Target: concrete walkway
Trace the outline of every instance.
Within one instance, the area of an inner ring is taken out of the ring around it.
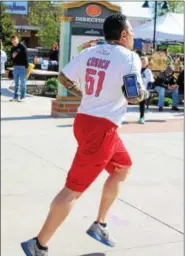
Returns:
[[[147,113],[147,119],[155,120],[156,128],[161,119],[168,122],[177,122],[177,130],[165,132],[165,127],[163,133],[150,131],[152,125],[146,124],[143,129],[134,122],[131,129],[124,133],[124,127],[129,127],[126,123],[120,133],[133,159],[134,165],[131,173],[123,187],[119,196],[109,216],[109,227],[117,241],[117,247],[113,249],[104,246],[91,239],[84,233],[96,217],[102,186],[107,175],[104,171],[98,179],[82,197],[77,204],[69,218],[59,230],[49,244],[50,248],[49,255],[58,256],[158,256],[183,256],[183,250],[183,134],[183,113],[174,114],[169,111],[158,113],[154,108]],[[51,98],[28,97],[25,103],[14,103],[8,102],[13,93],[8,90],[11,81],[1,81],[1,135],[2,163],[1,167],[2,181],[2,193],[1,197],[2,207],[2,256],[19,256],[24,255],[19,247],[20,241],[36,235],[41,226],[46,215],[53,196],[62,188],[76,148],[76,143],[72,133],[73,118],[55,119],[50,117]],[[137,108],[130,107],[127,121],[137,121],[138,117]]]

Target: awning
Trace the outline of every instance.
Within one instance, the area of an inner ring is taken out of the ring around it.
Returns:
[[[15,25],[15,28],[18,30],[22,30],[33,31],[37,31],[41,28],[37,26],[33,26],[19,25]]]

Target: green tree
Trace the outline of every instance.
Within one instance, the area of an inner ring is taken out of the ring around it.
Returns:
[[[180,13],[184,13],[184,1],[173,0],[169,2],[170,10],[172,12]]]
[[[30,2],[28,20],[30,25],[38,26],[39,28],[37,35],[39,39],[41,45],[46,48],[51,48],[52,43],[56,41],[59,41],[60,27],[59,17],[62,16],[62,5],[60,4],[55,5],[50,1],[33,1],[35,2]]]
[[[169,54],[178,54],[182,53],[183,55],[184,51],[184,45],[182,44],[177,44],[175,45],[167,45],[169,46],[163,45],[159,46],[159,49],[162,50],[166,49],[167,47]]]
[[[1,3],[0,4],[1,20],[0,27],[1,35],[2,39],[1,37],[5,50],[5,51],[9,51],[11,47],[10,40],[10,38],[15,32],[14,22],[13,21],[8,13],[6,13],[6,6]]]
[[[170,0],[172,1],[167,1],[168,5],[169,8],[167,9],[162,9],[163,4],[164,6],[164,1],[158,1],[158,14],[161,15],[162,15],[168,12],[183,13],[184,13],[184,1],[174,0]]]

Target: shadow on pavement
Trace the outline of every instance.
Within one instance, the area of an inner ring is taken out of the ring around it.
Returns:
[[[106,254],[102,253],[92,253],[88,254],[78,255],[79,256],[106,256]]]
[[[146,120],[145,123],[164,123],[168,121],[166,120],[159,120],[155,119],[157,120]],[[142,125],[140,124],[136,121],[126,121],[122,123],[123,125],[127,124],[127,125],[131,124],[135,124]]]
[[[168,121],[165,120],[146,120],[146,124],[147,122],[152,123],[163,123]]]
[[[139,111],[139,106],[129,106],[127,109],[127,113],[138,113]],[[149,113],[161,113],[161,112],[158,111],[158,107],[157,106],[153,106],[153,105],[148,108],[150,109],[146,109],[146,114],[147,112]],[[164,111],[162,113],[171,113],[174,114],[175,112],[171,110],[171,107],[164,107]],[[180,108],[180,109],[181,114],[184,110],[184,106],[177,106]]]
[[[139,105],[135,106],[131,106],[129,105],[127,109],[127,113],[138,113],[139,111]],[[146,109],[146,113],[147,111],[150,112],[158,112],[158,108],[155,106],[150,106],[149,109]],[[167,111],[169,110],[167,109],[166,109]]]
[[[1,95],[3,96],[12,98],[14,94],[12,94],[14,93],[5,88],[1,88]]]
[[[14,95],[14,92],[6,88],[1,88],[1,96],[7,97],[11,99]],[[26,97],[33,97],[33,95],[28,95],[27,93]],[[8,101],[2,101],[1,99],[1,102],[10,102]]]
[[[68,124],[66,125],[59,125],[56,127],[61,128],[66,128],[73,127],[73,124]]]
[[[14,117],[7,117],[1,118],[1,121],[18,121],[29,120],[33,120],[46,119],[50,119],[54,118],[50,115],[32,115],[34,116],[30,116]]]
[[[184,116],[184,111],[182,114],[182,112],[178,114],[175,114],[173,115],[177,117]]]

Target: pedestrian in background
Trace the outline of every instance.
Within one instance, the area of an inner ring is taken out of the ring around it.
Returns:
[[[141,59],[142,67],[141,72],[143,83],[147,92],[147,99],[149,96],[150,90],[152,89],[153,81],[154,83],[154,78],[152,72],[148,67],[149,62],[147,57],[145,56],[144,55]],[[145,116],[145,110],[146,100],[144,100],[139,103],[140,109],[140,117],[139,122],[140,124],[144,124],[145,122],[144,114]]]
[[[9,100],[12,101],[16,101],[21,102],[19,101],[24,101],[26,96],[26,74],[28,66],[28,55],[26,46],[19,42],[19,40],[17,36],[12,36],[11,39],[12,46],[11,51],[11,59],[13,63],[13,77],[15,84],[15,91],[13,99]],[[19,82],[20,80],[21,92],[20,99],[19,97],[18,90],[19,92]]]
[[[179,111],[178,105],[179,101],[179,92],[177,82],[177,80],[174,75],[174,70],[175,72],[174,66],[170,65],[172,66],[168,66],[165,70],[160,72],[156,79],[155,84],[155,90],[159,95],[159,99],[158,103],[159,111],[161,112],[163,111],[165,95],[166,90],[171,92],[172,94],[172,111]]]
[[[4,73],[5,75],[5,64],[7,60],[7,56],[5,51],[3,49],[3,45],[1,40],[0,42],[1,56],[1,65],[0,74],[0,78]]]
[[[58,44],[57,42],[54,42],[52,46],[52,50],[51,48],[50,53],[49,60],[52,61],[57,61],[58,62],[59,49]]]

